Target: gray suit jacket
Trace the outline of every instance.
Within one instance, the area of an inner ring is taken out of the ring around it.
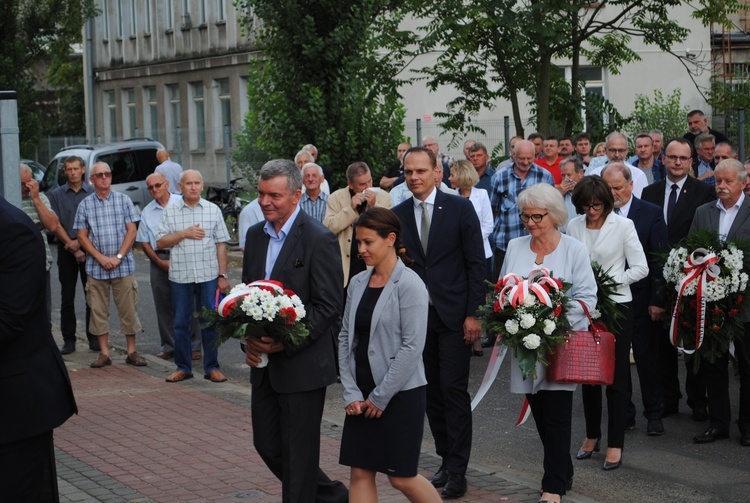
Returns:
[[[697,209],[690,230],[690,234],[696,230],[705,229],[718,232],[719,226],[720,211],[717,207],[715,202],[703,204]],[[738,240],[750,242],[750,198],[746,196],[734,220],[727,236],[727,240]],[[750,309],[747,309],[749,303],[745,302],[741,311],[739,318],[742,322],[750,322]],[[743,270],[750,270],[750,257],[745,256]]]
[[[426,340],[428,311],[428,293],[423,282],[415,272],[405,266],[399,259],[374,308],[371,323],[368,357],[376,387],[369,396],[372,403],[382,411],[386,408],[391,398],[398,392],[426,385],[422,353]],[[339,361],[341,382],[344,388],[344,403],[348,405],[353,402],[365,400],[356,383],[355,343],[355,320],[358,306],[374,269],[370,269],[357,274],[349,283],[347,301],[339,337]]]

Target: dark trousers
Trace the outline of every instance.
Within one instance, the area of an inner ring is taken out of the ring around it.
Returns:
[[[573,476],[573,466],[570,454],[573,391],[552,391],[542,390],[535,394],[527,394],[526,397],[529,403],[544,450],[542,490],[549,493],[565,495],[568,482]]]
[[[620,332],[616,334],[615,355],[615,368],[613,384],[606,388],[608,416],[608,423],[607,446],[613,448],[622,448],[624,444],[624,435],[626,424],[627,405],[629,400],[628,387],[630,380],[630,365],[629,361],[633,321],[631,302],[619,304],[624,317],[620,319]],[[583,385],[582,391],[587,438],[601,438],[602,399],[601,386]]]
[[[259,386],[253,386],[251,397],[251,410],[254,445],[257,451],[273,474],[282,482],[282,502],[287,503],[315,502],[320,503],[342,503],[348,501],[348,489],[340,482],[331,480],[319,467],[320,445],[320,427],[325,399],[326,388],[322,388],[300,393],[277,393],[272,388],[266,371]]]
[[[705,377],[708,395],[708,409],[711,426],[728,433],[730,428],[731,415],[729,391],[729,357],[726,353],[712,364],[705,360],[701,360],[701,374]],[[735,352],[740,378],[739,411],[738,425],[741,432],[750,432],[750,347],[750,342],[747,338],[750,333],[750,323],[745,323],[745,340],[734,340]]]
[[[660,366],[664,409],[677,409],[679,402],[683,397],[679,380],[678,365],[678,354],[677,350],[670,341],[668,331],[662,327],[659,333],[658,341],[659,347]]]
[[[687,398],[687,404],[694,411],[699,410],[703,411],[708,407],[707,390],[707,377],[702,368],[697,374],[693,370],[693,362],[687,358],[685,359],[686,371],[686,376],[685,387]]]
[[[495,282],[499,277],[500,271],[501,271],[504,260],[506,253],[504,250],[500,250],[499,248],[495,248],[493,256],[493,268],[492,272]]]
[[[640,384],[643,406],[643,415],[648,420],[660,419],[662,414],[663,395],[660,365],[659,344],[659,338],[661,330],[661,322],[652,321],[647,311],[639,312],[634,316],[632,339],[632,347]],[[628,420],[635,421],[636,408],[632,401],[632,378],[628,382]]]
[[[4,445],[0,445],[0,488],[2,488],[2,500],[17,503],[46,503],[59,501],[55,463],[52,430],[30,438]]]
[[[434,440],[437,454],[442,458],[442,465],[449,473],[465,474],[471,452],[472,426],[471,400],[468,392],[471,352],[472,346],[465,344],[463,333],[449,329],[440,319],[434,306],[430,306],[428,317],[428,330],[423,356],[427,381],[427,417]]]
[[[75,300],[77,279],[80,275],[81,282],[85,291],[87,279],[87,275],[85,271],[85,263],[80,263],[76,261],[74,255],[65,250],[63,246],[58,246],[58,253],[57,261],[58,269],[58,275],[61,287],[60,327],[64,341],[75,341],[77,325],[75,310]],[[85,324],[87,337],[90,342],[98,339],[89,332],[90,309],[85,294],[83,299],[86,303],[86,317]]]
[[[150,261],[150,281],[156,314],[161,346],[160,347],[161,351],[166,352],[174,352],[174,312],[172,302],[172,287],[168,277],[168,273],[160,268],[154,263]],[[201,351],[201,332],[200,323],[197,318],[193,318],[192,334],[191,345],[192,351]],[[165,259],[169,259],[169,255],[165,254],[159,254],[160,258]]]

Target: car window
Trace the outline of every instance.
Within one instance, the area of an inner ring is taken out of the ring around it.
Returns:
[[[149,148],[147,149],[140,149],[133,152],[136,158],[140,175],[140,179],[145,180],[146,177],[152,173],[159,164],[156,157],[157,148]]]
[[[112,172],[112,184],[118,184],[135,182],[140,180],[132,151],[127,151],[123,152],[117,152],[100,155],[95,162],[104,162],[108,164]]]
[[[44,183],[46,188],[52,188],[63,185],[67,182],[67,177],[65,173],[63,164],[64,158],[58,158],[52,160],[49,164],[45,173]]]

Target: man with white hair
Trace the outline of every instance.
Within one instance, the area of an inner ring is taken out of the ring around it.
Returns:
[[[628,145],[626,136],[619,132],[614,132],[609,134],[606,139],[606,156],[592,159],[588,169],[586,171],[586,175],[600,175],[605,166],[611,162],[623,162],[630,169],[633,179],[633,192],[636,197],[640,198],[643,190],[648,184],[648,179],[642,170],[636,168],[625,161],[628,153]]]
[[[319,157],[319,150],[315,145],[311,144],[306,144],[302,149],[309,151],[313,156],[312,162],[316,163],[320,166],[323,171],[324,177],[326,181],[326,189],[321,189],[330,195],[331,191],[327,184],[330,179],[330,186],[333,187],[333,182],[332,175],[330,170],[327,166],[323,164],[318,161]]]
[[[302,194],[299,205],[303,210],[314,219],[322,223],[325,215],[328,197],[328,194],[321,191],[321,182],[324,181],[322,168],[317,163],[309,163],[304,165],[301,173],[305,190]]]
[[[728,159],[719,163],[714,170],[715,190],[719,200],[700,206],[696,211],[691,227],[691,233],[701,230],[707,230],[718,233],[720,238],[729,241],[750,241],[750,198],[745,196],[744,191],[747,174],[742,162],[732,159]],[[704,444],[729,437],[731,414],[729,394],[729,382],[728,365],[729,357],[728,352],[716,358],[713,363],[703,357],[699,372],[705,376],[708,400],[708,407],[710,424],[708,429],[693,438],[695,443]],[[734,340],[737,369],[740,378],[739,417],[737,422],[740,432],[740,445],[750,447],[750,345],[747,340],[750,329],[750,311],[744,305],[737,317],[744,325],[744,337],[739,337]],[[743,269],[747,271],[750,267],[750,257],[745,256]]]
[[[304,166],[312,163],[316,163],[315,156],[310,150],[302,149],[296,154],[294,159],[295,163],[300,171],[301,173]],[[330,186],[326,178],[325,174],[325,170],[320,166],[323,173],[322,178],[320,182],[320,190],[327,195],[330,195]],[[303,191],[305,190],[303,187]]]

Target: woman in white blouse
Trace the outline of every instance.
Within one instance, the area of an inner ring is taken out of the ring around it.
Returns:
[[[576,184],[571,200],[580,216],[573,219],[567,224],[567,234],[585,244],[592,262],[596,262],[620,284],[611,300],[618,304],[624,316],[619,321],[620,329],[616,331],[610,326],[616,337],[614,383],[606,388],[608,419],[607,452],[603,466],[603,470],[613,470],[621,465],[627,414],[629,376],[629,360],[633,323],[630,285],[647,276],[649,265],[632,221],[613,212],[614,200],[608,184],[599,176],[586,176]],[[598,452],[601,435],[602,398],[601,386],[583,385],[582,390],[586,428],[586,439],[577,454],[577,459],[589,459],[593,452]]]
[[[591,311],[596,305],[596,284],[586,248],[581,242],[566,235],[556,229],[567,222],[567,213],[562,196],[553,186],[539,183],[519,193],[517,201],[521,219],[529,235],[513,239],[509,242],[505,259],[501,271],[501,276],[511,273],[527,277],[531,271],[544,267],[556,277],[572,285],[565,295],[583,302]],[[573,392],[577,385],[552,383],[546,380],[546,367],[538,362],[536,366],[537,379],[523,379],[517,359],[511,354],[511,393],[526,394],[544,450],[541,503],[557,503],[572,485],[573,469],[570,452]],[[571,302],[567,314],[573,330],[585,330],[589,322],[579,302]]]
[[[487,190],[475,187],[479,180],[476,170],[469,161],[462,160],[454,163],[450,166],[450,181],[452,188],[457,189],[460,196],[469,199],[473,205],[480,222],[485,255],[487,262],[487,279],[492,281],[493,254],[489,239],[494,227],[494,221],[490,199]],[[482,356],[483,352],[480,339],[474,342],[473,352],[475,356]]]

